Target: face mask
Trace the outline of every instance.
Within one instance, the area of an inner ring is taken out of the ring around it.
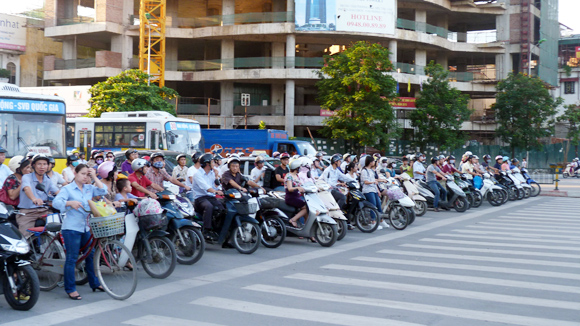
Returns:
[[[71,163],[73,167],[75,167],[79,165],[80,163],[78,161],[74,161]]]
[[[455,160],[450,160],[449,162],[452,164],[456,163],[455,162]]]
[[[382,163],[383,168],[384,167],[387,167],[387,163]]]
[[[96,163],[100,165],[101,164],[103,163],[103,159],[98,159],[97,158]]]
[[[489,159],[487,159],[486,162],[489,163],[492,161]]]
[[[163,162],[156,162],[152,164],[153,167],[158,168],[158,169],[163,168]]]

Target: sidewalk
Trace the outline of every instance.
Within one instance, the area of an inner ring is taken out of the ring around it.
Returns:
[[[554,190],[555,188],[555,184],[541,184],[542,189],[541,196],[561,197],[580,198],[580,178],[572,178],[570,179],[560,179],[558,186],[558,190]]]

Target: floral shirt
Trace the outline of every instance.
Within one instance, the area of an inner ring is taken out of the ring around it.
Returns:
[[[289,172],[288,174],[286,174],[284,185],[284,186],[287,191],[287,183],[286,181],[290,180],[292,183],[292,187],[297,188],[295,187],[299,187],[302,185],[299,178],[297,177],[292,176]]]
[[[5,181],[2,188],[3,188],[6,190],[13,190],[18,188],[21,184],[21,183],[18,179],[15,174],[12,174],[8,176]]]

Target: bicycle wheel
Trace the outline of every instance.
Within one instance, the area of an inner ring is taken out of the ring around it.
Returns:
[[[28,240],[32,251],[31,259],[32,266],[38,275],[40,290],[45,291],[53,290],[63,278],[62,270],[60,274],[56,272],[57,266],[64,266],[65,254],[62,244],[57,240],[53,241],[53,237],[48,234],[44,233],[39,236],[35,235],[31,236]]]
[[[143,267],[147,274],[153,278],[163,279],[171,275],[175,268],[177,263],[177,256],[175,248],[172,242],[167,237],[152,237],[144,241],[148,241],[151,249],[151,257],[149,257],[146,249],[143,250],[145,257],[141,260]]]
[[[182,243],[181,239],[175,231],[171,239],[177,252],[177,262],[180,264],[191,265],[200,260],[204,253],[205,249],[205,241],[201,232],[196,228],[189,226],[185,226],[180,229],[183,237],[184,243]]]
[[[101,239],[97,244],[95,253],[93,259],[96,275],[106,292],[113,298],[119,300],[124,300],[130,297],[135,291],[137,284],[137,279],[136,262],[134,257],[129,250],[124,244],[117,240]],[[123,251],[127,253],[129,258],[128,263],[131,263],[132,269],[126,268],[126,266],[121,266],[119,260]]]

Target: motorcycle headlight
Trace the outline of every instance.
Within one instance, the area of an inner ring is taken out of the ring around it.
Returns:
[[[18,254],[25,254],[29,252],[30,248],[28,244],[25,240],[15,240],[13,241],[9,240],[10,244],[1,244],[2,249],[6,251],[13,252],[14,252]]]

